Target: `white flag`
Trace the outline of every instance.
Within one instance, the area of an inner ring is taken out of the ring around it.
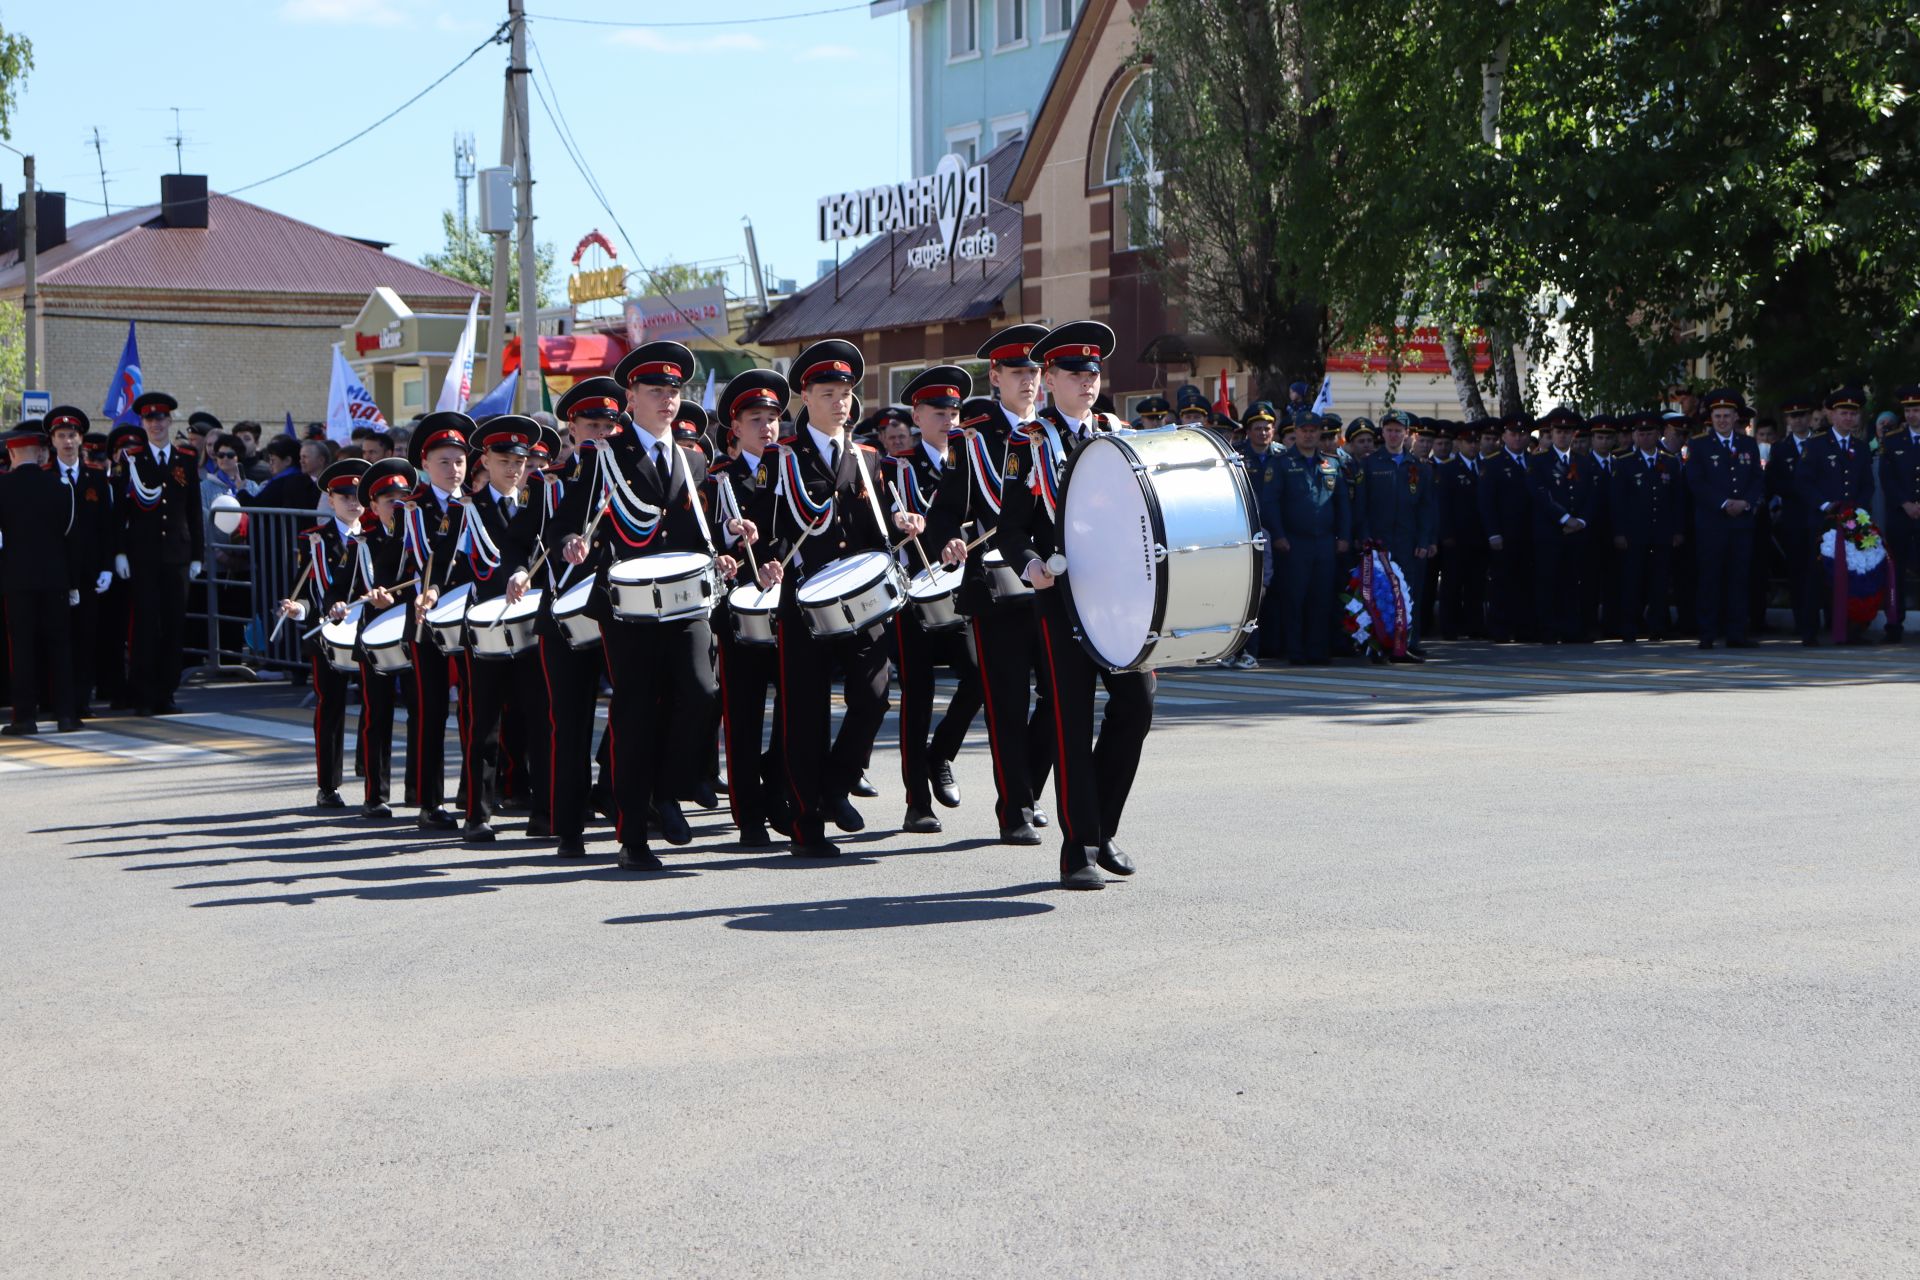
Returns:
[[[453,354],[446,378],[436,404],[436,411],[449,411],[464,412],[468,405],[472,388],[472,379],[477,321],[478,293],[472,297],[465,327]]]
[[[1311,407],[1311,413],[1322,414],[1332,411],[1334,406],[1331,388],[1331,374],[1324,376],[1316,397]]]
[[[701,402],[702,409],[711,415],[715,407],[715,371],[710,368],[708,374]]]
[[[329,438],[340,443],[349,442],[354,427],[372,427],[384,433],[388,431],[388,425],[371,394],[357,378],[345,358],[338,343],[333,345],[333,360],[327,412],[327,429]]]

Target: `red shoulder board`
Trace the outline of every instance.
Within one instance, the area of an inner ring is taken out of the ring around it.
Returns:
[[[780,438],[778,444],[783,447],[791,447],[795,445],[798,440],[797,432],[796,434]]]
[[[857,446],[867,453],[876,456],[880,456],[880,451],[877,447],[867,444],[861,444]]]
[[[888,455],[891,459],[910,460],[915,452],[912,448]]]
[[[323,534],[326,527],[326,523],[322,523],[300,530],[300,536],[304,537],[319,534]]]

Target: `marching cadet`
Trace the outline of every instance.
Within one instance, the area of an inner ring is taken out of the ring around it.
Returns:
[[[1884,514],[1888,551],[1894,567],[1894,580],[1887,613],[1886,643],[1899,643],[1903,637],[1905,611],[1910,597],[1906,579],[1920,569],[1920,383],[1899,387],[1894,394],[1902,410],[1903,423],[1882,440],[1879,456],[1879,475],[1884,498]]]
[[[318,480],[330,507],[330,518],[300,532],[301,573],[312,602],[292,597],[280,602],[280,613],[297,624],[312,616],[319,623],[340,621],[370,583],[360,524],[363,511],[358,484],[369,468],[363,458],[344,458],[330,465]],[[349,676],[325,660],[317,643],[307,642],[315,700],[316,806],[330,809],[346,807],[339,790],[342,778],[346,699]],[[391,603],[391,596],[375,597]]]
[[[776,465],[777,482],[760,493],[747,515],[764,543],[758,577],[763,590],[783,581],[778,618],[778,657],[786,770],[793,813],[792,854],[805,857],[835,857],[841,851],[824,834],[827,820],[843,831],[860,831],[866,824],[848,797],[864,770],[888,706],[889,671],[885,624],[875,624],[847,637],[831,640],[813,637],[799,608],[796,594],[806,579],[837,559],[872,550],[891,552],[891,534],[879,509],[877,453],[847,439],[847,425],[858,414],[854,387],[864,374],[864,359],[857,346],[841,340],[826,340],[807,347],[794,361],[802,404],[791,438],[782,442]],[[845,674],[846,713],[839,733],[830,743],[829,685],[836,659]],[[892,528],[916,535],[924,531],[924,517],[900,511],[892,517]]]
[[[1366,457],[1357,474],[1354,526],[1358,540],[1379,542],[1403,571],[1411,597],[1408,612],[1410,636],[1405,660],[1422,661],[1426,658],[1418,617],[1428,589],[1426,570],[1437,544],[1437,513],[1429,467],[1406,452],[1407,428],[1404,416],[1396,411],[1385,416],[1381,429],[1383,449]]]
[[[969,619],[981,676],[996,794],[996,817],[1002,843],[1035,847],[1043,842],[1037,828],[1047,823],[1035,801],[1053,764],[1053,715],[1044,680],[1037,704],[1029,696],[1039,648],[1032,593],[997,593],[989,581],[985,563],[1003,510],[1009,441],[1037,418],[1041,370],[1031,351],[1048,330],[1038,324],[1016,324],[991,335],[975,354],[988,362],[989,380],[997,398],[974,398],[961,408],[959,445],[962,455],[949,466],[929,518],[929,543],[941,545],[943,563],[966,565],[957,605]]]
[[[952,765],[982,704],[980,672],[962,631],[928,632],[922,625],[918,612],[909,605],[893,621],[901,704],[899,727],[902,774],[908,802],[903,830],[914,833],[938,833],[943,825],[931,806],[935,798],[946,808],[957,808],[962,796]],[[927,518],[943,482],[949,461],[949,432],[957,433],[960,405],[971,394],[972,378],[958,366],[939,364],[915,377],[902,392],[919,438],[885,461],[896,510]],[[951,670],[959,681],[936,728],[932,723],[935,667]],[[914,539],[903,567],[909,577],[929,565],[920,562],[933,555],[927,539]]]
[[[450,830],[458,821],[442,807],[445,799],[445,731],[450,702],[451,675],[456,660],[423,634],[422,623],[452,581],[467,512],[463,506],[469,441],[477,427],[466,414],[440,410],[421,419],[409,441],[409,457],[421,479],[408,515],[422,532],[413,541],[411,563],[422,585],[415,601],[415,624],[409,640],[411,682],[406,756],[407,794],[419,807],[417,825],[424,831]]]
[[[791,813],[785,799],[779,735],[780,707],[775,706],[773,743],[764,749],[767,698],[775,685],[776,650],[740,639],[725,608],[718,618],[717,671],[727,763],[728,802],[742,847],[761,848],[772,844],[768,826],[791,835]],[[709,473],[708,505],[726,546],[746,554],[747,543],[728,524],[753,508],[774,482],[780,421],[791,396],[786,378],[771,369],[750,369],[735,376],[722,391],[716,406],[728,433],[728,453],[717,459]]]
[[[1748,635],[1748,584],[1753,548],[1754,507],[1765,495],[1756,442],[1737,431],[1745,401],[1736,391],[1720,387],[1705,398],[1711,429],[1687,445],[1685,475],[1692,502],[1696,571],[1694,605],[1701,649],[1711,649],[1723,634],[1730,649],[1754,646]]]
[[[1348,551],[1351,519],[1348,503],[1348,487],[1337,458],[1320,451],[1316,417],[1308,412],[1297,415],[1293,447],[1275,454],[1267,464],[1273,481],[1262,486],[1262,523],[1266,527],[1280,589],[1285,655],[1290,665],[1328,665],[1335,586],[1336,555]]]
[[[1487,537],[1489,577],[1488,632],[1495,644],[1531,638],[1532,550],[1532,499],[1528,481],[1527,424],[1519,417],[1501,419],[1499,448],[1488,453],[1478,491],[1482,521]]]
[[[1813,523],[1798,490],[1797,475],[1812,444],[1813,414],[1819,402],[1819,396],[1795,392],[1782,399],[1781,407],[1788,433],[1771,448],[1765,467],[1765,487],[1775,529],[1779,532],[1796,633],[1807,643],[1815,644],[1822,616],[1822,599],[1811,587],[1810,559],[1814,554]]]
[[[1590,442],[1586,459],[1593,469],[1593,497],[1587,537],[1587,558],[1583,573],[1583,591],[1580,613],[1582,631],[1591,637],[1614,638],[1622,631],[1615,616],[1618,600],[1618,559],[1611,513],[1612,476],[1620,422],[1612,415],[1601,413],[1590,417],[1584,425]]]
[[[100,602],[95,659],[97,689],[112,710],[127,711],[134,706],[129,670],[132,585],[116,572]],[[146,432],[139,424],[129,423],[114,426],[107,434],[106,473],[111,504],[111,533],[114,549],[109,558],[111,566],[117,566],[124,549],[120,542],[125,524],[121,507],[128,499],[130,466],[128,455],[145,450]]]
[[[366,549],[363,573],[369,619],[392,607],[409,586],[400,511],[401,499],[412,493],[419,480],[412,466],[402,458],[387,458],[369,465],[359,480],[358,497],[364,512],[361,520],[362,542]],[[364,778],[363,816],[382,819],[391,817],[390,792],[393,721],[398,689],[397,676],[373,667],[363,650],[358,656],[361,709],[358,731]]]
[[[52,707],[60,733],[82,727],[73,712],[70,616],[82,588],[71,576],[68,541],[75,521],[77,492],[45,466],[51,446],[39,419],[20,424],[5,437],[8,468],[0,477],[0,600],[4,601],[8,646],[8,664],[13,716],[0,732],[10,736],[37,735],[43,657],[51,678]]]
[[[1035,588],[1035,609],[1041,637],[1040,674],[1052,704],[1057,756],[1055,786],[1063,837],[1060,865],[1062,885],[1075,889],[1104,889],[1102,869],[1121,876],[1134,874],[1135,864],[1114,842],[1152,720],[1155,678],[1151,672],[1114,672],[1098,669],[1073,634],[1074,620],[1060,583],[1060,569],[1071,579],[1072,566],[1064,562],[1059,507],[1066,497],[1065,472],[1073,454],[1098,433],[1118,428],[1118,419],[1096,420],[1092,407],[1100,391],[1102,364],[1114,348],[1114,331],[1098,321],[1076,321],[1055,328],[1033,346],[1030,357],[1039,363],[1052,403],[1034,427],[1011,440],[1005,467],[1001,517],[994,540],[1006,563]],[[1094,684],[1097,677],[1110,695],[1096,744],[1093,730]]]
[[[53,408],[45,419],[54,453],[53,472],[74,492],[74,523],[67,542],[70,580],[79,596],[69,618],[72,642],[72,701],[61,717],[79,721],[90,715],[98,648],[95,638],[100,622],[101,598],[113,582],[113,557],[118,551],[118,515],[112,508],[112,485],[103,469],[87,460],[83,451],[89,417],[77,407],[64,405]]]
[[[1488,553],[1486,531],[1479,500],[1481,465],[1479,456],[1480,430],[1477,424],[1455,424],[1451,456],[1435,466],[1439,527],[1442,556],[1437,592],[1439,597],[1438,616],[1442,637],[1451,641],[1457,637],[1482,638],[1485,634],[1485,602]]]
[[[145,450],[128,456],[128,486],[122,503],[121,550],[115,557],[116,574],[130,581],[132,601],[131,679],[137,715],[177,714],[175,697],[180,678],[189,580],[200,577],[204,552],[198,457],[188,447],[173,444],[171,437],[175,398],[162,392],[148,392],[135,399],[132,410],[140,419],[147,436]]]
[[[693,794],[708,766],[717,695],[710,620],[706,615],[663,621],[624,620],[610,614],[601,626],[607,671],[613,686],[609,728],[619,866],[632,870],[657,870],[663,866],[648,844],[650,810],[668,844],[684,846],[693,838],[679,801]],[[683,385],[693,370],[693,354],[680,344],[664,341],[637,346],[617,365],[613,380],[625,388],[627,416],[599,450],[589,483],[570,487],[556,521],[566,530],[561,550],[565,562],[595,576],[605,589],[607,571],[619,560],[675,552],[715,552],[699,492],[707,473],[702,454],[675,444],[672,433]],[[576,531],[603,488],[609,493],[609,515],[598,524],[591,540]],[[731,556],[714,557],[723,579],[735,571]]]
[[[1685,497],[1679,460],[1659,448],[1660,422],[1657,414],[1644,411],[1627,417],[1633,448],[1615,461],[1609,476],[1612,544],[1618,554],[1618,602],[1614,615],[1622,642],[1633,644],[1641,633],[1656,643],[1667,638],[1670,622],[1668,595],[1671,562],[1684,540],[1681,518]]]
[[[1871,446],[1855,436],[1865,399],[1861,388],[1844,385],[1826,396],[1826,409],[1832,432],[1813,441],[1805,461],[1795,474],[1799,493],[1812,522],[1808,537],[1815,547],[1810,557],[1811,591],[1833,597],[1832,580],[1819,555],[1817,545],[1829,524],[1847,511],[1866,507],[1872,502],[1874,474]],[[1847,620],[1846,644],[1864,644],[1863,628]],[[1803,644],[1815,638],[1811,632],[1802,632]],[[1841,620],[1831,620],[1836,635],[1840,632]],[[1837,560],[1844,564],[1844,551]]]
[[[1571,409],[1560,405],[1542,420],[1551,447],[1532,457],[1527,474],[1531,499],[1535,620],[1540,644],[1590,642],[1581,610],[1588,559],[1589,528],[1596,504],[1596,476],[1591,457],[1578,457],[1572,450],[1580,419]]]

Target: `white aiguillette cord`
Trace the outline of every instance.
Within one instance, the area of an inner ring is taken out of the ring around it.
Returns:
[[[864,489],[883,544],[891,544],[891,537],[878,500],[876,491],[864,457],[865,449],[850,440],[845,446],[853,450],[857,466],[862,478]]]

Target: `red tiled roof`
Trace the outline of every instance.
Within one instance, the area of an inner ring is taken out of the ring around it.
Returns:
[[[37,256],[39,285],[187,292],[294,293],[363,297],[383,285],[408,298],[449,298],[464,304],[477,291],[474,287],[343,237],[230,196],[211,194],[208,228],[171,228],[160,224],[158,203],[74,224],[65,243]],[[0,272],[0,290],[22,288],[24,272],[16,254]]]

